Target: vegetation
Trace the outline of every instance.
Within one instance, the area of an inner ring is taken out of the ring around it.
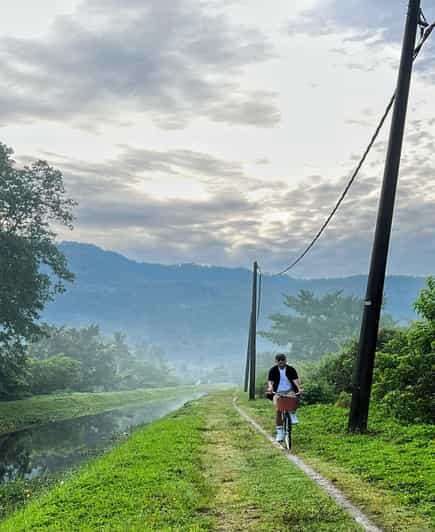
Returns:
[[[184,392],[201,391],[201,388],[190,386],[184,387],[158,388],[119,392],[89,393],[68,393],[34,397],[16,401],[0,402],[0,434],[14,431],[29,426],[94,414],[129,405],[141,404],[146,401],[179,398]]]
[[[309,290],[301,290],[297,296],[289,295],[285,296],[284,303],[290,310],[290,314],[275,313],[270,316],[272,326],[270,332],[261,332],[262,336],[276,344],[289,350],[292,357],[296,359],[317,359],[325,353],[338,351],[343,342],[355,335],[359,328],[363,304],[360,298],[353,296],[344,296],[341,291],[328,293],[322,296],[317,296]],[[393,325],[393,320],[388,316],[384,316],[383,321]]]
[[[178,412],[137,432],[126,442],[113,451],[85,467],[76,475],[1,523],[2,532],[36,531],[143,530],[206,531],[221,526],[226,529],[263,530],[272,525],[275,530],[291,529],[298,531],[356,531],[362,529],[316,485],[274,449],[241,418],[232,407],[228,394],[210,396],[198,403],[190,404]],[[287,503],[291,492],[292,504]]]
[[[202,422],[190,406],[171,417],[151,425],[142,431],[134,433],[130,439],[107,455],[88,465],[74,478],[53,490],[47,495],[32,503],[24,510],[2,523],[2,531],[49,530],[53,531],[104,530],[209,530],[211,519],[202,511],[210,492],[201,475]]]
[[[432,377],[435,360],[435,278],[428,278],[427,288],[423,290],[415,303],[415,308],[422,318],[414,322],[407,328],[381,329],[378,340],[373,383],[372,400],[387,413],[407,422],[414,423],[418,422],[431,423],[435,422],[435,384]],[[312,365],[306,373],[304,401],[309,404],[335,402],[340,398],[341,404],[352,393],[352,377],[358,350],[357,340],[351,340],[337,353],[324,356],[317,365]]]
[[[97,325],[91,325],[80,329],[64,327],[44,326],[42,329],[44,336],[36,342],[28,344],[25,350],[20,365],[19,379],[8,383],[10,397],[17,398],[33,394],[44,394],[61,391],[95,391],[126,390],[150,387],[158,387],[176,385],[178,381],[173,374],[173,370],[163,359],[163,353],[158,347],[142,343],[133,347],[128,344],[125,335],[116,332],[112,338],[103,338]]]
[[[294,452],[302,457],[321,473],[332,481],[345,492],[376,521],[386,530],[423,532],[431,530],[431,520],[435,519],[435,508],[433,502],[435,471],[434,451],[435,429],[433,425],[406,425],[386,416],[383,411],[375,407],[371,412],[369,433],[365,435],[352,435],[347,432],[348,410],[336,406],[328,405],[312,405],[303,407],[298,411],[299,423],[294,432]],[[272,430],[274,418],[269,400],[250,402],[243,398],[243,407],[249,410],[260,423]]]
[[[75,203],[65,196],[62,174],[43,161],[38,161],[21,169],[17,169],[12,158],[13,151],[0,142],[0,277],[2,281],[0,285],[0,397],[8,397],[13,389],[20,383],[22,367],[24,361],[23,350],[25,342],[41,335],[41,329],[37,321],[45,304],[64,289],[64,282],[72,280],[73,276],[68,269],[65,257],[55,244],[54,240],[56,235],[52,227],[53,223],[70,227],[73,219],[71,211]]]

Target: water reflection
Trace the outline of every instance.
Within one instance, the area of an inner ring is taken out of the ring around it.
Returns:
[[[99,454],[102,450],[112,447],[130,433],[134,427],[148,423],[161,417],[181,407],[186,401],[198,398],[202,394],[197,394],[175,400],[161,400],[146,403],[140,407],[126,408],[112,411],[101,414],[52,423],[25,430],[7,434],[0,437],[0,483],[5,483],[20,479],[32,479],[45,474],[63,471],[78,465],[94,454]]]

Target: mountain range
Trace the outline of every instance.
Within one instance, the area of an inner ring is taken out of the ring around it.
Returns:
[[[131,341],[144,341],[160,345],[171,359],[201,361],[205,357],[223,361],[241,359],[246,350],[247,329],[250,306],[252,274],[248,269],[207,266],[192,264],[169,265],[135,262],[118,253],[104,250],[94,245],[71,242],[64,242],[58,246],[66,256],[71,270],[75,275],[75,281],[46,308],[42,317],[46,322],[58,325],[82,326],[97,322],[105,334],[121,331],[125,332]],[[340,278],[298,279],[286,276],[274,278],[266,275],[262,280],[261,310],[259,330],[267,330],[269,326],[267,315],[284,310],[283,294],[295,294],[302,288],[319,294],[342,289],[343,293],[363,297],[367,278],[362,275]],[[426,280],[420,277],[391,276],[386,279],[386,311],[398,320],[406,321],[415,317],[412,304]],[[268,344],[260,338],[259,348],[267,348]]]

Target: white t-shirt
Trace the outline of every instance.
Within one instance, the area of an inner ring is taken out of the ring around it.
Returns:
[[[286,369],[285,367],[283,368],[279,368],[280,375],[280,379],[279,384],[277,390],[277,392],[288,392],[292,389],[292,385],[286,375]]]

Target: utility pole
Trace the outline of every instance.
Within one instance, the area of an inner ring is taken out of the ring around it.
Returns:
[[[249,399],[254,401],[255,397],[256,373],[256,333],[257,311],[257,286],[258,266],[257,262],[254,262],[253,269],[252,298],[251,314],[250,335],[249,348],[250,352],[249,377]]]
[[[406,117],[414,49],[418,24],[420,16],[420,0],[409,0],[408,10],[400,65],[395,103],[392,120],[382,188],[380,199],[377,221],[361,327],[357,365],[355,369],[351,407],[348,427],[351,432],[366,432],[367,425],[371,388],[382,300],[392,221]]]
[[[244,387],[244,391],[246,392],[248,391],[249,383],[250,366],[251,346],[251,329],[252,317],[250,317],[249,326],[248,340],[248,344],[246,358],[245,372]]]

